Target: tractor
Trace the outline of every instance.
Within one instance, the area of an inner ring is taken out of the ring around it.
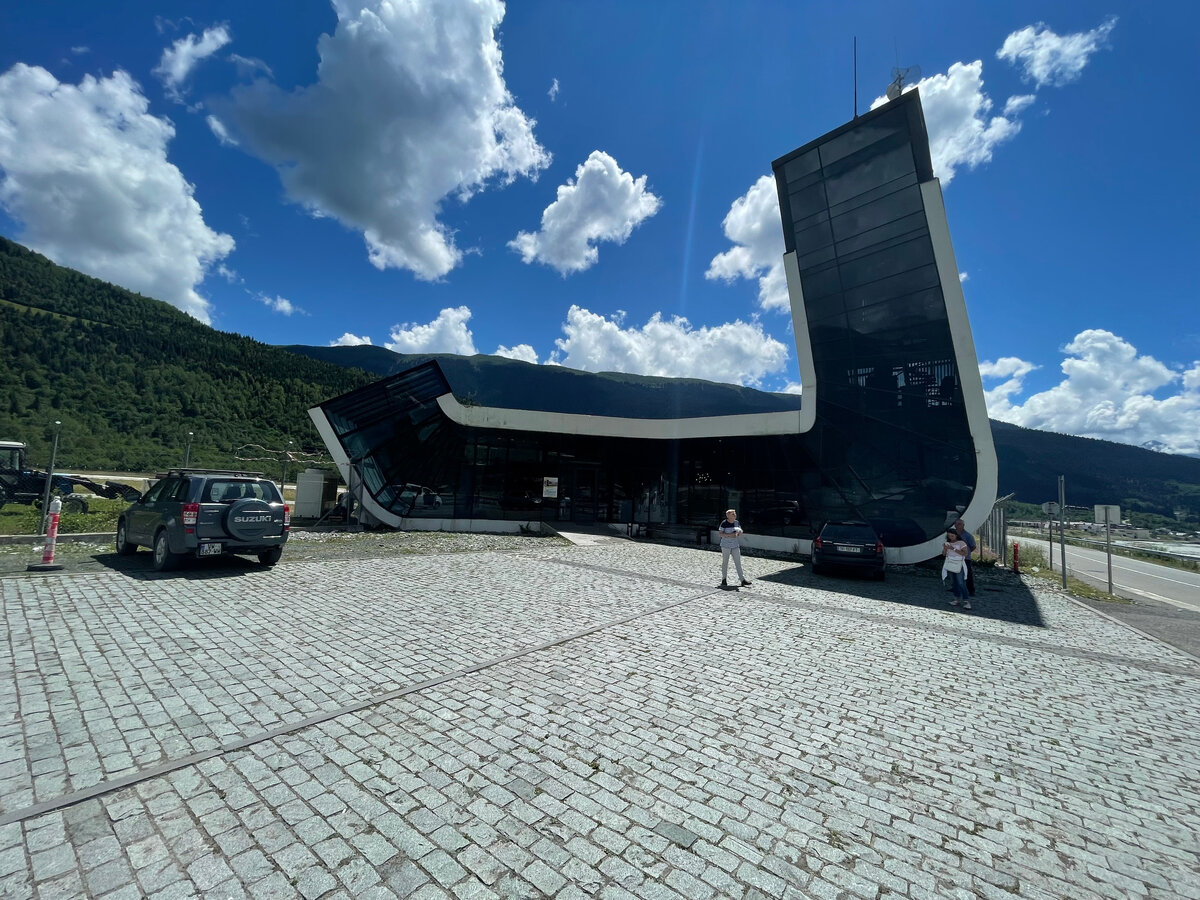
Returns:
[[[4,439],[0,444],[0,508],[7,503],[21,503],[40,507],[45,495],[48,472],[26,468],[26,443]],[[86,512],[88,508],[87,497],[72,492],[77,486],[96,496],[132,502],[141,496],[141,492],[131,486],[109,481],[102,484],[83,476],[54,472],[51,483],[51,495],[61,496],[64,512]]]

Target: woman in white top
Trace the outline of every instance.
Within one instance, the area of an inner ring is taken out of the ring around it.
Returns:
[[[970,551],[966,542],[962,540],[954,529],[949,529],[943,547],[943,555],[945,559],[942,572],[944,578],[949,576],[951,580],[951,588],[955,596],[950,605],[958,605],[961,601],[964,609],[972,609],[966,586],[964,569],[966,558]]]

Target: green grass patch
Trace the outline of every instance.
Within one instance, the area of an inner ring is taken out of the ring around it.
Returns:
[[[117,520],[122,512],[130,505],[126,501],[97,498],[88,501],[88,513],[64,513],[60,515],[59,534],[71,534],[115,532]],[[0,509],[0,535],[31,535],[38,534],[42,511],[34,506],[9,503]]]

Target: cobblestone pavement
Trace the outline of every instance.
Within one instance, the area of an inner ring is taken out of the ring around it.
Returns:
[[[746,558],[750,589],[718,591],[716,553],[619,541],[584,547],[513,537],[501,548],[342,562],[303,558],[270,570],[237,564],[163,576],[140,569],[0,577],[5,629],[0,655],[0,897],[488,898],[492,897],[631,898],[773,897],[1200,898],[1200,667],[1194,659],[1087,610],[1059,593],[1003,573],[981,573],[978,608],[969,613],[949,607],[937,577],[921,570],[890,572],[886,583],[815,577],[792,562]]]

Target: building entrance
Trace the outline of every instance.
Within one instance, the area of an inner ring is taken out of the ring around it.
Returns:
[[[597,467],[573,468],[565,480],[568,486],[569,505],[568,520],[582,524],[592,524],[598,520],[598,483],[599,471]]]

